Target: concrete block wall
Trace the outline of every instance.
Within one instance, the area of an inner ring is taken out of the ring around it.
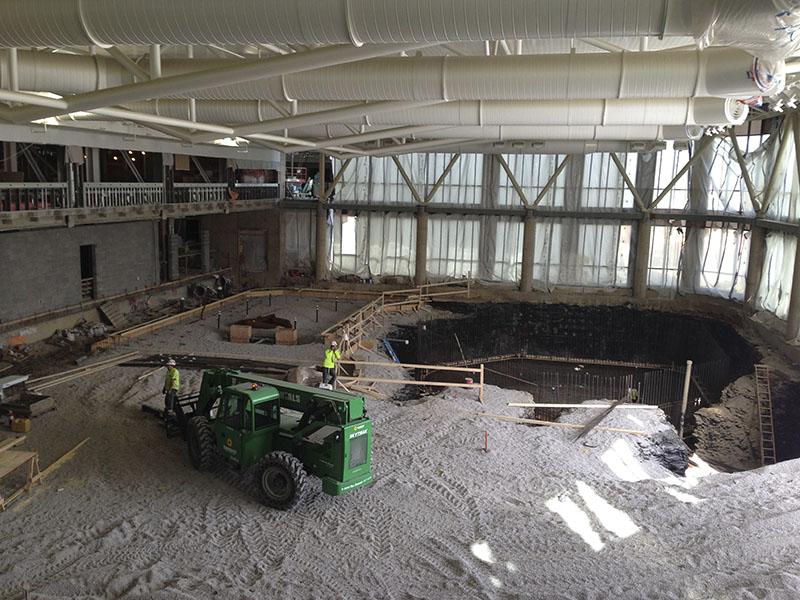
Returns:
[[[201,217],[201,235],[208,235],[210,240],[210,248],[213,269],[232,268],[232,276],[236,284],[246,287],[278,286],[281,278],[284,252],[281,236],[281,219],[279,209],[265,210],[224,215],[209,215]],[[247,272],[242,233],[252,237],[264,236],[264,259],[265,269],[257,272]]]
[[[148,221],[115,224],[84,226],[73,228],[0,233],[0,321],[8,321],[81,303],[80,245],[95,244],[95,261],[96,295],[101,298],[158,284],[158,268],[157,223]]]

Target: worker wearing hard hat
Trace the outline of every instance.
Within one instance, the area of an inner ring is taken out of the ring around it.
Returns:
[[[180,388],[180,373],[176,367],[176,363],[174,359],[170,359],[166,362],[167,370],[163,389],[165,404],[165,418],[169,413],[173,412]]]
[[[332,386],[335,384],[336,376],[336,370],[337,364],[341,357],[341,352],[338,348],[337,342],[335,340],[330,343],[329,347],[325,349],[323,364],[323,384]]]

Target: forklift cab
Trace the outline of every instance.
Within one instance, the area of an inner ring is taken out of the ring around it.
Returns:
[[[218,447],[222,449],[223,456],[230,462],[242,468],[248,467],[273,450],[274,437],[278,428],[280,411],[278,401],[278,392],[274,387],[251,384],[240,384],[224,389],[220,399],[219,407],[213,427]]]

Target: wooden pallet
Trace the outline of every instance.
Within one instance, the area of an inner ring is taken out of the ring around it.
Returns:
[[[776,464],[775,438],[774,435],[772,406],[769,376],[769,368],[765,365],[759,364],[755,366],[756,390],[761,436],[761,447],[762,465]]]

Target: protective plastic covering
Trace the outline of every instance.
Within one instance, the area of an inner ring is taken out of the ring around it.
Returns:
[[[770,61],[780,60],[797,52],[800,47],[800,2],[795,0],[694,0],[689,4],[678,4],[691,9],[683,14],[683,20],[692,30],[699,47],[704,48],[710,46],[733,46],[747,51],[763,60]]]
[[[363,213],[358,216],[337,212],[334,218],[333,263],[331,267],[334,275],[354,274],[364,279],[370,279],[380,277],[397,277],[410,278],[414,276],[416,233],[415,220],[414,216],[406,213],[381,213],[371,212]]]
[[[768,311],[783,319],[787,319],[792,284],[794,263],[797,246],[797,238],[778,232],[771,232],[767,235],[766,244],[766,252],[762,277],[756,300],[756,306],[760,309]]]
[[[534,267],[533,280],[535,289],[550,291],[558,287],[626,288],[629,284],[629,259],[632,227],[614,221],[592,222],[573,219],[557,219],[537,223],[534,241]]]
[[[432,281],[469,275],[488,281],[516,284],[521,280],[524,231],[523,204],[498,157],[487,155],[462,155],[430,202],[461,206],[519,209],[519,215],[488,215],[430,214],[428,221],[428,276]],[[664,295],[696,293],[743,301],[750,244],[749,226],[737,223],[709,223],[702,227],[677,216],[673,221],[656,220],[651,227],[648,287]],[[536,289],[546,291],[561,288],[627,288],[631,286],[632,250],[636,243],[636,222],[596,219],[539,216],[534,223],[532,280]],[[537,208],[588,211],[634,208],[634,198],[607,152],[582,155],[502,155],[531,205],[563,162],[564,166],[551,189],[542,198]],[[358,215],[337,213],[334,272],[412,278],[414,274],[416,218],[412,212],[378,213],[364,211]],[[715,139],[658,206],[679,212],[752,216],[755,212],[730,138]],[[393,161],[387,158],[355,158],[339,188],[337,199],[350,202],[412,205],[415,201]],[[698,148],[671,144],[659,153],[616,154],[647,204],[667,186]],[[795,242],[792,236],[770,232],[761,287],[757,294],[757,306],[785,318],[792,276]],[[778,152],[780,134],[755,133],[737,138],[756,191],[765,188]],[[787,167],[777,182],[767,217],[792,221],[800,216],[800,194],[794,159],[793,140],[789,140]],[[427,196],[453,155],[449,154],[411,154],[398,158],[423,199]]]
[[[282,228],[284,239],[284,260],[286,269],[295,269],[309,273],[313,267],[315,252],[315,212],[311,210],[281,210]]]

